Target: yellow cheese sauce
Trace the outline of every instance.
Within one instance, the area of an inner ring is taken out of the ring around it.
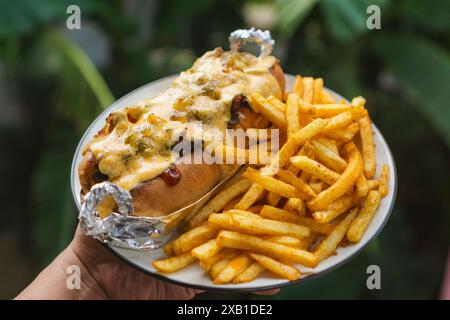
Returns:
[[[269,70],[277,60],[272,56],[258,58],[251,54],[227,51],[217,48],[206,53],[195,62],[193,66],[178,77],[167,90],[156,96],[135,105],[112,112],[111,129],[110,134],[97,136],[86,146],[84,151],[90,150],[97,160],[100,172],[108,176],[108,180],[126,189],[130,190],[138,184],[156,177],[176,161],[170,149],[179,141],[177,140],[187,129],[189,123],[200,122],[200,132],[219,129],[224,134],[231,116],[230,111],[232,99],[239,94],[248,95],[257,92],[266,97],[272,95],[281,99],[281,90],[276,79],[272,76]]]

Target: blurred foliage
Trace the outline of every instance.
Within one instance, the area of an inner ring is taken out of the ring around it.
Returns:
[[[324,77],[327,86],[347,97],[362,95],[366,97],[372,117],[390,145],[397,163],[399,184],[396,206],[389,222],[379,237],[360,255],[345,266],[318,279],[284,289],[276,298],[437,298],[449,241],[450,219],[448,196],[450,189],[450,105],[450,4],[449,0],[275,0],[271,1],[205,0],[190,1],[176,0],[131,1],[77,0],[0,0],[0,81],[0,98],[7,96],[15,105],[0,103],[0,112],[18,115],[0,120],[0,142],[3,148],[0,158],[0,191],[2,230],[15,233],[36,272],[50,261],[70,240],[76,224],[76,212],[71,195],[69,174],[72,157],[82,133],[93,119],[112,101],[141,85],[187,68],[201,53],[217,46],[227,47],[227,35],[235,29],[248,26],[247,22],[268,24],[277,42],[276,51],[286,72]],[[369,264],[381,265],[382,273],[382,291],[370,291],[365,288],[366,269]],[[66,9],[69,4],[78,4],[82,12],[82,30],[65,30]],[[367,30],[367,7],[374,4],[381,7],[381,30]],[[106,43],[106,53],[99,62],[91,60],[100,40]],[[225,295],[206,293],[202,297],[241,298],[249,295]],[[97,31],[97,38],[90,39],[88,25]],[[260,18],[268,11],[273,18],[265,21]]]

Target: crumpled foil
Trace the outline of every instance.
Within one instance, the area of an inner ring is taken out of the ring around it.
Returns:
[[[83,203],[79,215],[80,224],[83,234],[94,237],[100,241],[122,247],[134,249],[154,249],[159,247],[165,243],[167,237],[162,236],[164,231],[165,225],[160,218],[140,217],[132,216],[133,212],[132,199],[130,192],[110,182],[103,182],[93,186],[83,199]],[[102,219],[95,208],[108,196],[113,196],[118,208],[118,213],[114,212]]]
[[[253,27],[250,29],[240,29],[233,32],[229,35],[230,49],[233,51],[239,51],[240,48],[247,43],[254,43],[260,46],[260,53],[259,58],[264,57],[270,55],[273,49],[275,42],[272,38],[269,30],[263,31],[259,29],[257,30]]]
[[[94,237],[104,243],[125,248],[140,250],[156,249],[165,244],[169,239],[174,229],[189,215],[193,214],[211,198],[232,175],[216,186],[206,195],[193,204],[164,217],[153,218],[149,217],[133,216],[132,196],[130,192],[110,182],[104,182],[94,185],[89,192],[82,199],[83,204],[79,213],[80,224],[83,234]],[[255,43],[261,47],[260,57],[264,57],[270,54],[274,44],[269,31],[256,30],[252,28],[248,30],[237,30],[231,33],[229,38],[231,50],[239,50],[245,43]],[[117,205],[118,212],[113,212],[105,218],[101,218],[97,210],[100,203],[109,196],[113,197]]]

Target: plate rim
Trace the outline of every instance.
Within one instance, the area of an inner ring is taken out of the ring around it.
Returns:
[[[398,182],[397,166],[390,147],[383,135],[376,125],[372,122],[380,138],[386,146],[387,151],[389,156],[392,160],[393,170],[395,177],[392,190],[393,194],[392,201],[389,205],[386,215],[380,226],[372,236],[368,239],[366,243],[346,258],[326,269],[306,276],[294,281],[288,281],[281,283],[266,286],[254,287],[242,287],[238,288],[228,287],[217,287],[213,285],[203,285],[190,283],[177,280],[167,277],[162,273],[154,272],[144,268],[115,250],[109,245],[97,239],[98,242],[116,257],[123,261],[137,270],[158,280],[167,282],[176,285],[205,291],[220,292],[229,292],[252,293],[260,291],[264,291],[274,289],[295,285],[318,278],[340,267],[349,262],[361,254],[374,239],[376,239],[385,226],[390,217],[396,202]],[[88,127],[81,138],[75,151],[71,166],[70,177],[72,182],[75,177],[77,170],[75,170],[76,162],[76,158],[90,129],[95,124],[96,120],[109,112],[109,107],[105,108]],[[175,73],[150,82],[139,87],[126,94],[112,103],[114,104],[132,95],[147,86],[161,82],[177,76]],[[80,210],[80,204],[76,196],[74,183],[71,183],[72,196],[78,210]],[[294,77],[286,72],[285,75]],[[325,88],[331,91],[331,89]]]

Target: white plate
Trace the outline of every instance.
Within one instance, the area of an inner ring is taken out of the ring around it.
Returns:
[[[161,249],[150,251],[137,251],[109,246],[107,246],[111,251],[130,264],[151,275],[170,282],[186,286],[208,290],[233,291],[250,292],[269,289],[297,283],[320,276],[331,270],[340,266],[362,251],[368,244],[381,230],[387,221],[394,204],[396,194],[397,180],[395,163],[388,145],[378,129],[374,125],[374,138],[376,146],[377,176],[379,175],[382,164],[388,164],[390,168],[389,195],[382,199],[378,210],[363,236],[360,242],[336,249],[338,254],[330,257],[320,263],[316,268],[312,269],[299,265],[299,269],[304,275],[301,279],[292,282],[272,276],[269,272],[265,272],[257,279],[249,283],[217,285],[213,284],[209,277],[196,262],[185,269],[171,274],[160,274],[152,267],[152,261],[165,257]],[[82,158],[81,151],[86,143],[104,126],[107,115],[113,111],[139,102],[157,94],[166,89],[177,76],[173,75],[153,82],[143,86],[123,97],[114,103],[101,114],[97,118],[86,131],[79,144],[73,160],[71,174],[73,195],[78,208],[80,210],[80,185],[77,172],[78,165]],[[287,88],[291,88],[296,78],[291,75],[286,75]],[[331,91],[330,91],[338,100],[343,98]]]

